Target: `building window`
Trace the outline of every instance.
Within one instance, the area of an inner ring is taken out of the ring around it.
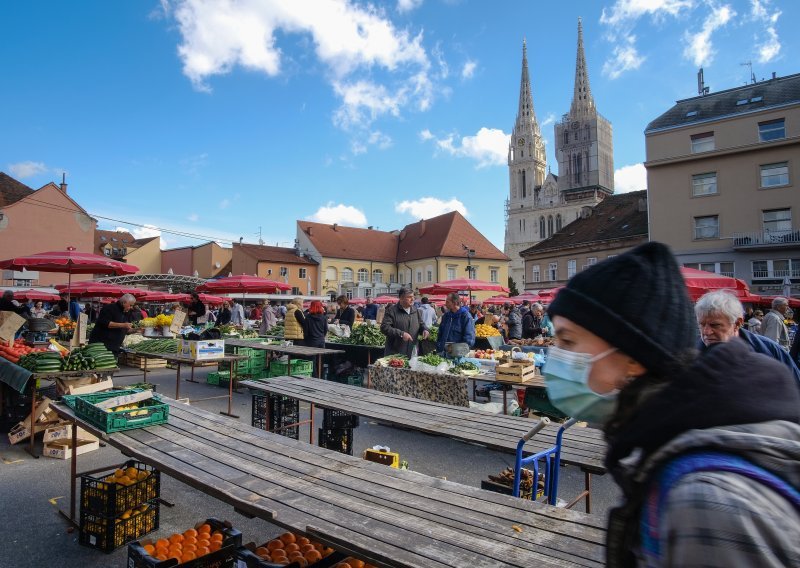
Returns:
[[[597,258],[595,257],[588,257],[587,260],[587,266],[591,266],[597,263]]]
[[[549,263],[548,270],[549,281],[553,281],[557,280],[557,262],[551,262],[553,263]]]
[[[762,142],[785,138],[785,122],[783,118],[775,120],[759,123],[759,140]]]
[[[433,271],[430,269],[426,270],[427,282],[432,282],[433,280]]]
[[[752,278],[768,278],[769,276],[768,261],[763,260],[761,261],[752,261]]]
[[[545,220],[544,216],[540,216],[539,224],[539,228],[540,238],[544,239],[546,235],[545,230],[546,232],[545,225]]]
[[[267,272],[266,273],[268,276],[272,274],[272,269],[267,269]]]
[[[293,287],[292,290],[292,295],[296,296],[301,294],[300,289],[297,287]]]
[[[576,274],[577,261],[574,259],[570,259],[572,260],[568,260],[567,267],[567,277],[570,278]]]
[[[780,163],[760,165],[761,185],[762,188],[767,188],[779,186],[789,185],[788,162],[782,162]]]
[[[457,267],[453,265],[448,265],[447,268],[447,280],[454,280],[456,277],[456,271]]]
[[[717,194],[717,176],[716,172],[697,174],[692,176],[692,187],[694,196],[700,196]]]
[[[421,283],[422,281],[423,274],[421,270],[417,270],[416,275],[416,279],[417,283]]]
[[[345,282],[353,282],[353,272],[352,268],[348,267],[346,267],[342,269],[342,281]]]
[[[791,209],[787,209],[768,210],[762,212],[763,220],[763,227],[765,234],[775,236],[782,236],[791,233],[792,229],[792,224]]]
[[[288,274],[288,268],[284,266],[281,266],[280,269],[280,276],[282,277],[286,277]]]
[[[374,269],[376,270],[373,270],[373,282],[376,283],[383,283],[383,274],[382,270],[378,269]]]
[[[560,214],[557,214],[556,217],[556,232],[560,231],[562,227],[562,218]]]
[[[548,215],[547,223],[548,227],[548,237],[552,236],[553,232],[554,225],[553,222],[553,217],[552,215]]]
[[[734,277],[734,262],[726,261],[722,262],[687,263],[682,264],[685,267],[718,274],[723,276]]]
[[[540,269],[540,265],[533,265],[532,270],[532,282],[537,282],[537,283],[541,281]]]
[[[358,282],[362,282],[363,283],[368,282],[369,276],[369,272],[366,268],[362,268],[358,270],[357,274]]]
[[[299,268],[298,274],[299,276],[299,278],[306,278],[307,276],[307,269],[305,268]]]
[[[331,282],[335,282],[338,281],[338,275],[336,267],[327,267],[325,274],[325,279]],[[267,272],[271,275],[271,270]]]
[[[708,132],[691,136],[691,152],[695,153],[711,151],[715,149],[714,134],[713,132]]]
[[[782,279],[786,277],[795,278],[800,278],[800,259],[777,259],[773,260],[765,260],[751,261],[753,279]]]
[[[719,238],[719,220],[717,215],[712,216],[694,217],[694,239],[698,240],[703,239],[714,239]]]
[[[716,272],[724,276],[730,277],[734,277],[735,273],[734,262],[721,262],[717,263]]]
[[[526,193],[526,173],[524,169],[521,173],[521,197],[524,198],[527,196]]]
[[[490,267],[490,281],[494,283],[498,283],[499,281],[499,269],[495,267]]]

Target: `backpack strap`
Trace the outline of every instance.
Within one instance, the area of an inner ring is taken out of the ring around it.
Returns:
[[[693,473],[708,471],[720,471],[733,473],[744,476],[771,489],[780,495],[800,511],[800,492],[780,477],[740,456],[726,453],[725,452],[696,452],[680,455],[663,465],[647,492],[640,519],[641,550],[651,560],[661,558],[660,541],[660,524],[669,492],[683,476]]]

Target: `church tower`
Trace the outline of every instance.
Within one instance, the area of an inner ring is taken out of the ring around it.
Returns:
[[[544,143],[534,109],[528,67],[526,43],[523,39],[522,66],[517,117],[512,133],[508,150],[509,184],[510,192],[506,204],[505,252],[511,259],[509,274],[514,280],[518,288],[522,288],[524,265],[519,252],[531,244],[534,233],[534,228],[531,218],[531,211],[535,204],[536,196],[545,180],[546,170],[546,159]]]
[[[573,97],[569,113],[564,115],[561,121],[555,125],[555,140],[559,174],[558,187],[566,202],[589,201],[588,205],[594,205],[614,191],[613,139],[611,123],[598,113],[591,91],[584,51],[582,23],[579,18],[578,25],[578,40]]]

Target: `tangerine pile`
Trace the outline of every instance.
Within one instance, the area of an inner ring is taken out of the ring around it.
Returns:
[[[377,568],[373,565],[358,559],[351,557],[349,557],[338,563],[332,568]]]
[[[181,564],[201,557],[216,551],[222,547],[224,539],[223,533],[219,531],[212,532],[210,524],[203,524],[196,529],[189,529],[183,533],[175,533],[167,539],[160,539],[153,543],[144,544],[143,547],[147,554],[160,561],[164,561],[171,558],[178,560]]]
[[[150,476],[150,472],[145,470],[139,470],[133,467],[129,467],[126,469],[116,469],[114,474],[107,476],[103,481],[112,484],[127,486],[133,485],[140,481],[146,479]],[[107,490],[107,485],[100,483],[97,487],[101,490]]]
[[[334,550],[316,541],[312,541],[305,537],[296,535],[290,531],[282,534],[277,538],[256,549],[255,554],[265,561],[280,565],[287,565],[294,562],[303,567],[310,566],[333,553]]]

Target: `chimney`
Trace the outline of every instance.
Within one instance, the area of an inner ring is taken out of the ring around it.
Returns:
[[[309,237],[313,236],[313,229],[310,225],[309,227],[307,227],[306,231]]]
[[[369,227],[368,225],[368,230],[373,230],[373,226],[371,224]]]
[[[420,237],[424,236],[426,229],[426,220],[422,219],[420,223]]]
[[[332,226],[333,230],[336,231],[337,231],[338,227],[338,223],[334,223]]]
[[[773,71],[772,74],[772,80],[776,80],[777,79],[777,75],[776,72]]]
[[[68,185],[65,180],[65,172],[62,172],[62,181],[60,185],[60,188],[62,192],[67,193],[67,189]]]

